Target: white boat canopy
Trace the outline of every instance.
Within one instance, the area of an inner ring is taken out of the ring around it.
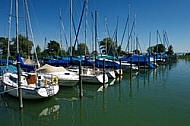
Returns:
[[[45,65],[41,67],[36,70],[37,72],[48,73],[59,72],[68,71],[63,67],[57,67],[46,64]]]

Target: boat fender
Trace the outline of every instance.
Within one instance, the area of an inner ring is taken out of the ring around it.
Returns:
[[[47,86],[47,80],[45,79],[43,80],[42,81],[45,87]]]
[[[54,84],[58,84],[58,77],[53,77],[52,80],[53,85]]]
[[[41,84],[41,80],[38,80],[38,85],[40,88]]]

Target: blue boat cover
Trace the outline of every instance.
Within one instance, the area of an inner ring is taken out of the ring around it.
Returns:
[[[8,66],[5,65],[4,66],[0,66],[0,76],[2,76],[4,72],[5,73],[6,71],[7,70],[7,72],[11,72],[11,73],[17,73],[17,67],[12,65],[8,65]],[[7,69],[8,68],[8,69]]]
[[[32,65],[24,64],[23,59],[22,61],[21,57],[19,53],[17,53],[17,61],[21,62],[20,63],[21,70],[22,69],[28,71],[34,71],[35,69],[35,65]]]

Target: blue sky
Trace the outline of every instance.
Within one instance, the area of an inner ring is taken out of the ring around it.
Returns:
[[[120,44],[129,10],[128,6],[130,2],[130,29],[136,13],[136,25],[135,32],[138,37],[138,41],[143,52],[145,52],[149,45],[149,34],[151,31],[151,45],[155,45],[157,41],[156,42],[157,29],[162,37],[163,35],[163,30],[167,32],[167,36],[169,40],[169,44],[173,46],[175,52],[185,52],[190,51],[190,0],[88,0],[87,23],[87,44],[91,50],[92,30],[92,18],[91,14],[97,11],[98,15],[98,19],[97,20],[98,24],[97,28],[98,32],[98,39],[101,40],[106,37],[108,37],[108,31],[105,30],[105,16],[110,35],[113,35],[117,22],[117,17],[119,17],[118,26],[118,44]],[[44,47],[45,37],[47,38],[47,42],[51,40],[55,40],[60,43],[60,38],[59,11],[59,7],[61,8],[62,18],[63,23],[65,28],[66,37],[68,42],[70,41],[69,36],[70,31],[69,14],[69,0],[28,0],[28,5],[31,23],[32,28],[34,36],[34,41],[36,45],[40,45],[43,50]],[[7,37],[8,35],[8,15],[10,11],[10,0],[0,0],[0,36]],[[78,27],[80,16],[82,12],[82,8],[84,0],[73,0],[73,12],[74,20],[76,28]],[[19,33],[25,34],[24,16],[23,5],[23,0],[19,0]],[[85,21],[83,17],[83,19],[78,40],[80,42],[84,42],[85,25]],[[14,30],[15,20],[13,16],[12,20],[12,24],[11,37],[15,37],[15,28]],[[127,43],[127,37],[128,31],[126,31],[125,38],[121,49],[125,50]],[[62,38],[64,49],[66,46],[65,40],[66,39]],[[72,33],[72,42],[74,42],[74,33]]]

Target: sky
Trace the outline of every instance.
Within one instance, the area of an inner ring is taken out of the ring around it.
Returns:
[[[134,28],[132,34],[138,37],[138,41],[142,52],[146,52],[150,42],[151,46],[164,41],[157,40],[157,30],[163,40],[163,32],[167,32],[167,37],[169,41],[169,45],[172,45],[175,53],[182,52],[186,52],[190,51],[190,0],[88,0],[87,3],[86,20],[83,16],[78,38],[78,42],[87,42],[88,47],[91,51],[94,35],[91,34],[94,33],[94,25],[95,11],[97,11],[97,37],[100,42],[105,37],[113,36],[117,25],[117,18],[118,20],[118,29],[117,27],[118,36],[117,37],[118,45],[120,45],[124,31],[125,23],[129,14],[129,28],[131,32],[133,21],[136,20],[136,24]],[[35,45],[39,45],[43,51],[45,47],[45,37],[47,42],[54,40],[60,43],[62,39],[63,48],[66,49],[67,46],[66,41],[70,44],[70,0],[27,0],[28,7],[31,27],[30,31],[32,31],[30,38],[34,41]],[[10,12],[10,0],[0,0],[0,37],[8,37],[8,20]],[[76,29],[78,29],[79,24],[82,12],[84,0],[72,0],[72,6],[73,18]],[[18,0],[19,4],[19,33],[24,35],[26,34],[24,13],[23,0]],[[15,16],[14,5],[13,10],[11,25],[11,37],[15,37]],[[128,37],[128,29],[127,27],[122,46],[122,49],[125,50],[127,45]],[[75,34],[73,29],[74,25],[72,26],[71,42],[74,43],[75,39]],[[64,31],[60,24],[60,18],[59,9],[60,7],[62,20],[64,27]],[[60,27],[63,31],[61,40],[60,37]],[[85,30],[87,36],[85,40]],[[64,35],[65,33],[66,39],[65,39]]]

